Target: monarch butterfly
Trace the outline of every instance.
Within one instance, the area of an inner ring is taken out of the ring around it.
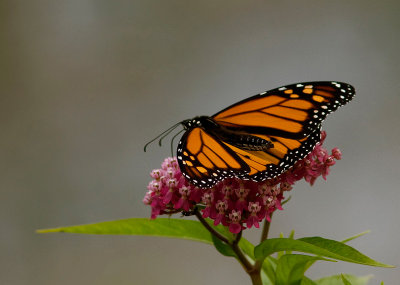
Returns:
[[[159,142],[177,126],[182,124],[184,133],[177,147],[177,157],[179,166],[183,175],[188,179],[190,183],[201,188],[209,188],[228,177],[235,177],[257,181],[273,178],[292,167],[295,163],[309,154],[320,140],[321,123],[327,115],[348,102],[355,96],[355,89],[345,82],[325,82],[308,82],[289,85],[264,92],[243,100],[226,108],[212,116],[200,116],[180,122],[163,133],[152,141],[162,136]]]

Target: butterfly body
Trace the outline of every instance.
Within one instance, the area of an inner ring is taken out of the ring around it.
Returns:
[[[239,129],[232,130],[228,127],[223,126],[214,121],[212,117],[206,116],[199,116],[190,120],[186,120],[181,123],[186,131],[193,129],[194,127],[198,127],[202,129],[207,133],[211,134],[219,140],[235,146],[245,150],[259,151],[267,149],[273,147],[272,142],[250,134],[246,132]]]
[[[178,145],[177,154],[178,162],[183,175],[193,184],[202,188],[209,188],[228,177],[235,177],[257,181],[273,178],[292,167],[296,162],[302,159],[311,152],[320,139],[320,132],[321,124],[328,114],[332,112],[352,99],[355,93],[354,88],[349,84],[338,82],[309,82],[289,85],[261,93],[232,105],[212,116],[200,116],[181,122],[185,131]]]

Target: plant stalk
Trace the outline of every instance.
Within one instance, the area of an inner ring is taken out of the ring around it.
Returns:
[[[262,233],[260,243],[261,243],[268,238],[268,236],[270,225],[271,223],[266,219],[265,219]],[[254,270],[259,272],[260,274],[262,266],[264,260],[256,260],[255,264],[254,265]],[[271,219],[272,217],[272,213],[270,217]]]
[[[195,208],[194,213],[198,219],[209,232],[214,236],[226,244],[231,247],[231,248],[235,253],[239,262],[250,277],[253,285],[262,285],[261,273],[262,261],[256,261],[253,266],[248,259],[242,251],[238,245],[242,236],[242,231],[238,233],[233,241],[231,241],[223,235],[217,231],[204,219],[199,211]],[[268,235],[269,228],[270,222],[265,221],[263,229],[262,237],[262,241],[266,239]]]
[[[231,241],[213,228],[202,216],[200,212],[196,209],[194,213],[199,220],[211,234],[229,246],[230,246],[237,256],[238,261],[239,261],[247,273],[251,272],[253,270],[253,266],[249,261],[238,245],[242,235],[242,232],[238,233],[234,241]]]
[[[229,240],[224,236],[217,231],[209,224],[207,222],[202,216],[200,212],[196,208],[194,212],[194,213],[199,220],[208,231],[213,235],[225,243],[229,244]]]
[[[260,242],[262,242],[267,239],[269,231],[270,225],[270,221],[269,223],[267,219],[265,219],[262,233]],[[272,218],[272,214],[271,212],[270,218]]]
[[[255,270],[254,272],[250,274],[249,272],[249,274],[252,281],[252,284],[255,285],[262,285],[262,281],[260,271],[256,272]]]

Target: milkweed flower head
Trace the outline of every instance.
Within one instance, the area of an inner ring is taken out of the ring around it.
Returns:
[[[148,190],[143,200],[144,204],[151,206],[151,218],[155,219],[159,215],[193,211],[198,206],[203,217],[212,219],[215,225],[221,224],[228,227],[232,233],[238,233],[244,229],[254,227],[259,228],[259,223],[266,219],[270,221],[272,213],[276,210],[283,210],[281,203],[286,192],[290,191],[296,182],[303,179],[313,185],[318,177],[322,176],[325,180],[336,160],[340,160],[342,155],[338,148],[334,148],[330,153],[322,146],[327,133],[321,131],[321,140],[305,158],[299,161],[291,168],[276,178],[258,182],[236,178],[228,178],[208,189],[202,189],[192,185],[185,179],[181,172],[176,158],[166,158],[162,164],[161,168],[153,170],[150,175],[153,179],[148,186]]]

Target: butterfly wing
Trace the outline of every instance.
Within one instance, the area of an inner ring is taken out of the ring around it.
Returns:
[[[195,127],[184,134],[179,143],[177,152],[178,162],[183,175],[194,185],[204,188],[208,188],[225,178],[234,176],[241,177],[250,171],[250,167],[226,144],[211,134],[206,132],[203,128]]]
[[[348,102],[352,99],[355,93],[354,88],[349,84],[338,82],[309,82],[294,84],[264,92],[244,100],[233,105],[212,116],[217,123],[232,129],[243,130],[251,134],[270,135],[275,135],[279,137],[288,138],[301,139],[312,133],[320,127],[321,122],[325,119],[327,115]]]
[[[269,178],[273,178],[290,168],[298,161],[310,153],[320,139],[320,131],[321,123],[327,115],[351,100],[355,93],[353,87],[345,83],[337,82],[309,82],[290,85],[258,94],[233,105],[212,116],[213,120],[218,124],[234,132],[240,132],[259,137],[272,142],[275,147],[260,151],[245,150],[218,139],[204,128],[197,127],[186,132],[180,142],[178,148],[178,160],[182,171],[192,184],[204,188],[208,188],[227,177],[235,176],[240,178],[261,181]]]
[[[273,142],[274,147],[263,151],[254,151],[244,150],[232,145],[228,145],[238,156],[242,164],[246,164],[251,170],[245,174],[240,176],[241,178],[250,179],[256,181],[262,181],[266,179],[274,178],[290,168],[298,161],[302,159],[309,154],[320,140],[320,129],[318,129],[309,135],[301,139],[290,139],[277,136],[265,136],[257,135],[260,137]]]
[[[177,152],[178,162],[183,175],[188,179],[191,184],[203,188],[209,188],[228,177],[237,177],[243,179],[251,179],[255,181],[262,181],[269,178],[274,178],[291,167],[299,160],[303,158],[312,151],[316,143],[320,141],[320,131],[318,130],[302,140],[288,139],[264,136],[262,137],[274,142],[274,147],[265,151],[254,151],[244,150],[220,140],[211,134],[207,133],[204,129],[197,127],[185,133],[179,143]]]

